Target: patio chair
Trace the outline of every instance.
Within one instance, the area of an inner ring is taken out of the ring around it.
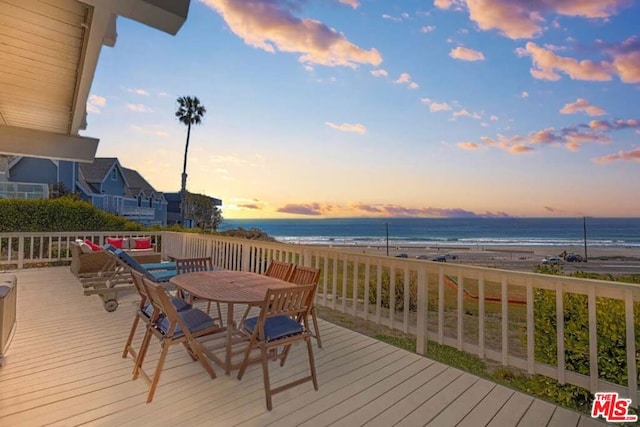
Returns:
[[[131,276],[134,286],[140,297],[140,302],[134,317],[133,323],[121,357],[125,358],[130,354],[135,362],[137,358],[138,353],[133,347],[133,340],[138,327],[139,321],[142,320],[146,328],[150,326],[155,326],[152,322],[154,309],[153,305],[150,301],[143,283],[143,275],[135,270],[131,270]],[[171,296],[170,300],[178,313],[192,308],[192,305],[180,298]]]
[[[274,260],[271,260],[264,274],[267,276],[276,278],[285,281],[287,281],[291,275],[295,266],[293,263],[286,262]],[[257,306],[248,305],[239,323],[240,324],[247,318],[252,308]]]
[[[98,273],[89,278],[81,279],[85,295],[89,295],[98,294],[103,299],[105,310],[111,312],[115,311],[118,306],[117,294],[121,291],[134,289],[131,280],[130,271],[133,270],[140,272],[153,281],[160,282],[166,282],[176,274],[174,263],[159,263],[141,264],[133,257],[122,249],[117,249],[111,245],[104,245],[104,252],[109,259]]]
[[[267,409],[272,410],[272,395],[309,381],[313,381],[314,389],[318,391],[318,385],[311,342],[311,336],[308,330],[308,316],[315,290],[315,285],[301,286],[277,289],[268,289],[259,316],[246,319],[242,324],[241,330],[250,337],[237,378],[241,380],[249,363],[258,361],[262,362],[263,377]],[[271,389],[268,366],[270,350],[284,345],[285,349],[280,362],[280,367],[284,366],[288,352],[292,344],[298,341],[306,342],[309,361],[310,375]],[[259,359],[250,360],[251,353],[256,347],[260,349],[261,355]]]
[[[306,285],[313,284],[317,287],[320,275],[320,270],[315,268],[307,267],[296,265],[289,279],[290,282],[299,285]],[[310,314],[312,318],[314,329],[313,337],[316,338],[319,348],[322,348],[322,344],[315,306],[313,302],[310,310]],[[315,301],[315,293],[314,298],[312,301]]]
[[[201,310],[193,308],[179,312],[172,303],[169,294],[160,284],[152,282],[143,276],[142,282],[148,298],[153,307],[153,312],[147,327],[138,356],[135,363],[133,378],[135,380],[141,375],[149,385],[149,392],[147,398],[147,403],[152,401],[163,367],[169,349],[172,345],[181,344],[185,347],[191,358],[200,362],[212,379],[217,378],[213,368],[207,359],[197,339],[198,338],[224,331],[222,327],[215,324],[214,320]],[[160,341],[161,353],[152,377],[143,369],[144,360],[147,353],[152,335]]]
[[[205,258],[203,258],[175,259],[175,261],[177,274],[181,274],[186,273],[202,271],[209,271],[214,270],[211,258]],[[200,299],[183,290],[178,289],[178,295],[186,301],[192,304]],[[217,316],[213,319],[218,321],[220,325],[224,324],[220,304],[216,301],[217,311]],[[207,301],[207,314],[211,315],[211,301]]]

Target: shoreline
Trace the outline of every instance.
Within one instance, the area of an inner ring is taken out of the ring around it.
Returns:
[[[424,259],[432,261],[439,257],[445,257],[445,262],[512,270],[533,272],[536,267],[542,263],[544,257],[559,256],[564,253],[576,253],[584,257],[584,246],[555,246],[536,245],[519,246],[487,245],[479,247],[473,246],[439,246],[389,245],[389,257],[396,257],[403,254],[403,258],[415,259]],[[640,247],[591,247],[587,246],[587,262],[562,262],[562,268],[565,273],[580,271],[604,274],[621,275],[640,274]],[[386,255],[386,245],[338,244],[309,245],[307,246],[329,247],[355,253],[365,254]]]

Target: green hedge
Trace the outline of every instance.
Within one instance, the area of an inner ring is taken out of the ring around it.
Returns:
[[[109,214],[96,208],[88,202],[81,201],[66,197],[56,199],[34,200],[12,199],[0,199],[0,232],[63,232],[86,231],[131,231],[142,230],[143,226],[139,224],[114,215]]]

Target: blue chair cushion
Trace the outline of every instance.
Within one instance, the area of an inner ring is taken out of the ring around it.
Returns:
[[[171,301],[173,305],[176,309],[176,311],[181,312],[192,308],[191,304],[188,303],[182,299],[177,297],[170,297]],[[153,314],[154,308],[151,303],[146,303],[142,310],[145,315],[150,319]]]
[[[177,275],[177,270],[165,270],[163,271],[146,271],[145,276],[149,279],[156,282],[164,282],[168,281],[173,277]]]
[[[143,274],[147,273],[147,270],[143,268],[141,264],[122,249],[116,249],[114,252],[123,262],[133,269]]]
[[[175,263],[171,262],[161,262],[159,263],[149,263],[141,264],[141,266],[147,270],[176,270],[176,266]]]
[[[267,342],[302,333],[304,329],[300,323],[293,319],[287,316],[281,315],[267,318],[265,322],[265,338]],[[257,325],[258,317],[252,317],[244,320],[244,328],[252,334]]]
[[[178,314],[191,333],[196,333],[207,328],[215,326],[214,320],[201,310],[192,308],[178,313]],[[164,317],[157,324],[158,329],[164,334],[166,334],[170,326],[170,322],[168,318]],[[183,335],[183,331],[179,325],[177,325],[172,337],[177,338]]]

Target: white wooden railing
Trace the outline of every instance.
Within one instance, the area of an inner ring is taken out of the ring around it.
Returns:
[[[574,384],[591,391],[615,391],[632,400],[634,406],[638,407],[637,358],[634,306],[640,301],[640,285],[485,268],[453,263],[441,263],[350,252],[328,247],[294,245],[188,233],[163,232],[152,235],[165,258],[210,257],[216,265],[222,268],[263,273],[270,259],[293,262],[322,269],[317,298],[317,304],[416,336],[416,352],[425,355],[429,340],[450,346],[502,364],[556,379],[560,383]],[[620,366],[632,380],[627,383],[616,384],[600,379],[597,324],[601,321],[596,307],[601,297],[620,301],[623,308],[619,315],[624,321],[626,353],[626,366]],[[588,344],[588,374],[576,372],[565,365],[565,322],[566,310],[564,297],[572,294],[584,296],[587,314]],[[542,291],[552,292],[555,300],[555,343],[557,350],[555,363],[541,363],[535,356],[535,336],[534,295]],[[124,233],[43,233],[35,235],[17,233],[8,235],[0,234],[1,264],[9,263],[4,253],[5,247],[17,244],[19,248],[34,247],[33,239],[47,239],[58,249],[77,237],[92,236],[97,239]],[[21,259],[20,266],[33,262],[34,254],[26,252]],[[48,249],[39,258],[53,260],[55,251]]]
[[[145,232],[135,231],[133,232],[56,232],[34,233],[0,233],[0,267],[6,268],[15,268],[19,269],[62,262],[71,261],[71,254],[69,250],[69,243],[78,239],[88,239],[99,245],[103,245],[108,237],[124,237],[128,238],[139,237],[151,237],[152,243],[159,247],[161,240],[162,232]]]

